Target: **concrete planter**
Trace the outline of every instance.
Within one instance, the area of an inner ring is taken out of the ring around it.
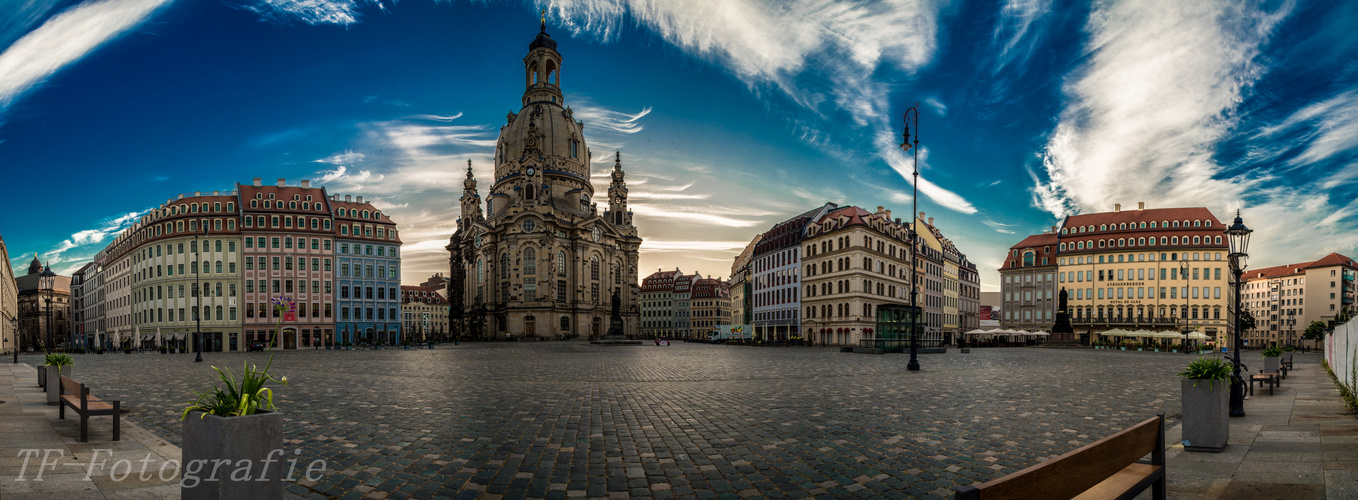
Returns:
[[[1264,359],[1265,363],[1264,368],[1264,372],[1269,373],[1279,373],[1280,357],[1265,357]]]
[[[283,419],[281,413],[265,411],[254,415],[239,417],[221,417],[193,412],[184,420],[182,453],[185,478],[181,483],[181,500],[232,499],[247,498],[265,500],[280,500],[284,498],[285,477],[289,474],[287,458],[295,458],[283,449]],[[213,478],[213,465],[222,460],[229,460],[231,465],[222,466]],[[195,470],[197,481],[188,478],[188,472]],[[294,471],[294,479],[305,471]],[[248,471],[242,460],[248,461]]]
[[[431,344],[428,344],[428,349],[434,349],[435,347],[433,343],[429,343]]]
[[[47,402],[50,404],[60,404],[61,387],[60,376],[73,377],[73,367],[69,365],[62,366],[59,373],[57,365],[45,365],[40,372],[45,375],[46,381]]]
[[[37,382],[39,387],[45,389],[46,387],[47,376],[46,365],[36,365],[35,367],[37,371]]]
[[[1229,380],[1216,380],[1182,379],[1182,441],[1186,450],[1191,451],[1220,452],[1226,447],[1229,435]]]

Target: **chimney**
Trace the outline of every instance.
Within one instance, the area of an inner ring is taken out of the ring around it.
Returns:
[[[361,196],[356,196],[356,203],[363,203],[363,197]]]
[[[932,226],[934,223],[934,219],[931,217],[930,216],[927,220],[928,225]]]
[[[345,195],[345,202],[352,202],[352,196],[350,195]]]
[[[301,180],[299,185],[303,188],[310,188],[310,181],[308,180]]]
[[[884,212],[886,220],[891,220],[891,211],[889,210],[885,210]]]
[[[1114,213],[1119,213],[1121,205],[1119,204],[1115,204],[1114,207]]]
[[[262,178],[253,178],[253,186],[258,187],[262,186]]]
[[[1059,230],[1058,226],[1051,226],[1051,232],[1054,234],[1059,232]]]
[[[277,187],[284,187],[286,186],[285,179],[280,177],[277,181]]]
[[[1138,202],[1138,210],[1144,210],[1145,208],[1145,203],[1143,200],[1142,202]]]
[[[877,212],[879,214],[884,212],[884,207],[882,206],[877,206],[876,210],[876,214]]]

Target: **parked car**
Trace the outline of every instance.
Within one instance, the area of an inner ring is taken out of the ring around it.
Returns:
[[[265,351],[265,345],[261,342],[252,342],[247,345],[247,351]]]

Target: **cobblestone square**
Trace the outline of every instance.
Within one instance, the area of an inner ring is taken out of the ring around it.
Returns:
[[[433,350],[285,351],[276,353],[271,373],[289,376],[290,385],[276,389],[278,407],[286,414],[287,444],[302,449],[302,460],[326,459],[329,470],[323,481],[291,485],[291,491],[305,498],[554,498],[581,497],[685,498],[789,497],[950,498],[954,488],[1015,471],[1104,436],[1161,412],[1176,424],[1180,406],[1177,373],[1193,358],[1186,354],[1037,348],[987,349],[922,356],[923,372],[906,371],[907,355],[863,355],[822,348],[763,348],[677,343],[668,347],[601,347],[577,342],[447,345]],[[192,354],[76,355],[76,375],[101,396],[123,400],[131,419],[178,445],[182,407],[215,380],[212,364],[239,373],[243,362],[263,365],[268,353],[205,354],[205,363],[194,364]]]

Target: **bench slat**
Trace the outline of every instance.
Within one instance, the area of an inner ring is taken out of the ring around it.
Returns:
[[[1113,498],[1118,498],[1126,492],[1133,490],[1142,483],[1156,477],[1157,472],[1162,472],[1164,467],[1141,463],[1134,463],[1078,496],[1073,500],[1101,500]]]
[[[977,498],[990,498],[1020,500],[1026,499],[1041,500],[1074,498],[1127,469],[1128,465],[1155,451],[1161,426],[1160,417],[1154,417],[1110,436],[1024,470],[975,486],[979,491]]]

